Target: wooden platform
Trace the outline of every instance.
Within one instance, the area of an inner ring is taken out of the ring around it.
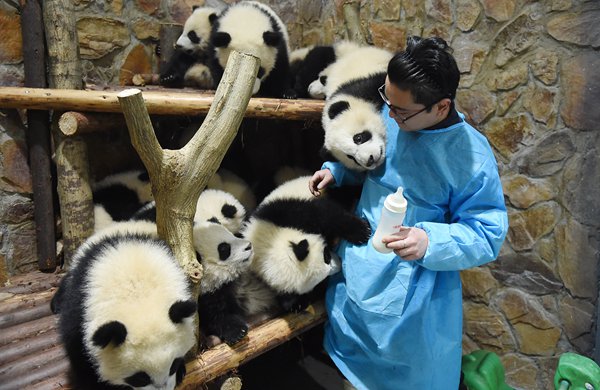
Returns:
[[[51,313],[49,303],[63,274],[47,274],[36,272],[12,278],[10,285],[0,289],[0,390],[32,389],[37,390],[70,389],[67,378],[68,361],[60,343],[57,328],[57,317]],[[209,382],[257,356],[324,322],[326,315],[322,302],[309,306],[305,312],[283,316],[252,326],[246,337],[234,346],[220,344],[203,352],[194,359],[187,363],[187,374],[182,384],[178,389],[198,389],[200,384]]]

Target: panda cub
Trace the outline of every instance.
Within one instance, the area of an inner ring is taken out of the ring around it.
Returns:
[[[360,47],[358,43],[347,41],[341,41],[327,46],[316,46],[303,48],[293,51],[290,57],[290,65],[294,83],[294,88],[297,93],[299,98],[307,98],[309,97],[323,99],[325,95],[317,90],[317,84],[314,83],[318,81],[324,85],[327,77],[325,69],[337,60],[347,54],[354,52]]]
[[[252,254],[252,246],[250,241],[235,236],[222,225],[209,222],[196,222],[193,229],[193,240],[198,260],[203,265],[203,274],[200,284],[200,295],[198,303],[201,330],[204,335],[215,335],[228,344],[236,343],[246,335],[248,326],[244,318],[244,313],[235,296],[235,288],[240,277],[248,271]]]
[[[210,54],[208,47],[209,40],[212,24],[217,17],[219,12],[217,8],[193,6],[193,12],[185,22],[182,34],[177,40],[173,54],[160,74],[160,84],[167,87],[181,88],[185,86],[201,89],[211,89],[213,86],[213,80],[207,65]]]
[[[53,311],[59,315],[59,332],[71,366],[71,382],[75,389],[121,389],[125,388],[172,389],[181,382],[185,373],[184,355],[195,343],[193,316],[198,306],[193,300],[187,278],[165,242],[157,239],[156,224],[143,222],[119,222],[91,236],[75,253],[71,269],[63,279],[51,303]]]
[[[214,51],[214,58],[211,62],[210,69],[216,85],[220,82],[230,54],[232,50],[254,55],[260,59],[260,66],[253,90],[253,95],[280,98],[297,98],[296,92],[292,89],[289,62],[289,39],[286,26],[271,8],[264,4],[253,1],[243,1],[227,7],[214,22],[210,39],[211,46]]]
[[[325,197],[313,197],[308,188],[309,176],[304,176],[287,182],[273,190],[260,204],[242,229],[242,234],[252,243],[254,255],[251,265],[252,274],[242,279],[236,293],[246,313],[250,315],[264,311],[275,304],[286,311],[299,311],[305,308],[308,303],[308,294],[329,275],[339,270],[339,265],[330,248],[336,240],[342,238],[356,244],[366,243],[370,235],[370,228],[368,223]]]
[[[97,231],[111,224],[116,221],[123,221],[127,220],[143,205],[153,200],[152,192],[148,174],[144,171],[136,170],[110,175],[98,182],[93,187],[94,215],[94,229]]]
[[[344,56],[328,67],[327,72],[327,82],[325,86],[326,103],[323,111],[322,122],[325,135],[323,149],[334,159],[339,161],[348,168],[358,171],[373,170],[385,161],[386,139],[386,127],[381,114],[383,103],[377,89],[384,84],[387,70],[387,66],[393,55],[386,50],[374,47],[363,47]]]

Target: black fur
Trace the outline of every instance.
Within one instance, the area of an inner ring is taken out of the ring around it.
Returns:
[[[324,198],[317,198],[312,200],[289,199],[276,200],[259,206],[253,215],[257,218],[271,222],[279,226],[299,229],[308,233],[321,234],[325,237],[328,243],[332,244],[338,237],[355,244],[363,244],[368,241],[371,231],[368,222],[351,213],[335,202]]]
[[[309,85],[318,78],[320,72],[336,60],[335,50],[333,46],[316,46],[309,51],[304,59],[290,64],[290,69],[293,79],[293,86],[299,98],[309,98],[308,89]]]
[[[92,338],[93,344],[103,349],[111,343],[115,346],[119,346],[125,341],[127,334],[127,330],[124,324],[118,321],[111,321],[99,327],[94,333]]]
[[[181,323],[184,319],[189,317],[195,313],[197,309],[197,306],[195,302],[189,300],[187,301],[180,301],[176,302],[170,307],[169,312],[169,317],[173,323]]]
[[[248,326],[244,318],[243,310],[235,296],[234,288],[235,281],[225,284],[213,292],[201,294],[198,303],[201,330],[204,335],[215,335],[228,344],[233,344],[239,341],[247,334]]]
[[[93,197],[94,203],[101,205],[112,218],[115,221],[121,221],[128,220],[143,204],[140,200],[136,192],[121,184],[111,184],[113,185],[98,189],[93,192]]]
[[[176,49],[167,63],[160,71],[160,77],[159,81],[160,85],[171,88],[184,88],[184,77],[187,71],[195,64],[200,61],[196,57],[180,49]]]
[[[130,219],[134,221],[145,221],[156,222],[156,207],[154,202],[151,202],[151,204],[147,204],[143,206],[139,209],[132,215]]]
[[[345,111],[350,110],[350,103],[344,100],[342,100],[334,103],[329,107],[327,112],[329,119],[333,119]]]
[[[260,8],[256,7],[259,11],[264,13],[270,19],[272,31],[267,33],[263,34],[263,42],[267,45],[276,45],[277,51],[275,64],[269,75],[261,82],[261,87],[256,96],[293,99],[297,97],[296,91],[292,87],[292,82],[290,74],[289,59],[285,40],[282,35],[283,33],[273,17]],[[234,4],[222,12],[220,16],[213,22],[209,45],[209,52],[214,54],[216,47],[227,47],[231,39],[228,33],[224,33],[219,31],[221,19],[227,16],[228,11],[238,4]],[[219,63],[215,55],[209,60],[208,65],[214,81],[214,87],[217,87],[223,75],[224,69]]]
[[[379,94],[378,88],[385,83],[386,74],[385,72],[371,75],[367,77],[358,79],[352,80],[339,86],[332,95],[345,94],[353,96],[374,104],[379,112],[382,108],[384,103]]]

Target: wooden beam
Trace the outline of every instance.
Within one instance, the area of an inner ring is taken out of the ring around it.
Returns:
[[[94,91],[44,89],[13,87],[0,87],[0,108],[11,108],[66,111],[121,112],[117,96],[120,91]],[[157,90],[147,90],[140,88],[143,93],[144,101],[149,114],[166,115],[198,115],[207,113],[215,95],[186,90],[187,91],[169,89]],[[299,99],[295,100],[264,98],[251,98],[245,113],[246,117],[298,120],[321,119],[324,101],[311,99]]]

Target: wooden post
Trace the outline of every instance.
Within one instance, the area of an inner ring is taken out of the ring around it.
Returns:
[[[58,129],[57,119],[54,119],[52,132],[54,136],[57,173],[58,193],[61,211],[63,231],[64,257],[65,265],[67,267],[74,252],[84,240],[93,233],[93,208],[91,188],[89,182],[89,172],[86,147],[82,139],[75,137],[71,138],[63,136]],[[49,64],[49,84],[51,88],[66,89],[82,89],[82,69],[79,57],[79,50],[76,26],[72,4],[69,0],[44,0],[43,7]]]
[[[41,271],[54,271],[56,267],[56,246],[55,219],[53,207],[53,196],[51,170],[50,149],[49,115],[47,111],[27,110],[27,130],[26,135],[32,179],[34,206],[34,218],[36,229],[36,238],[38,266]],[[21,25],[23,41],[27,43],[23,47],[25,86],[29,87],[46,88],[44,30],[41,6],[37,0],[21,0]]]
[[[347,33],[349,40],[363,44],[367,44],[367,40],[363,31],[360,16],[360,0],[349,0],[344,2],[343,7],[343,11]]]
[[[196,300],[199,295],[199,282],[202,275],[202,268],[197,260],[192,240],[193,217],[195,213],[197,200],[209,179],[214,175],[237,132],[250,98],[253,84],[258,68],[258,59],[250,55],[233,52],[229,58],[223,78],[219,85],[212,105],[204,121],[192,139],[180,150],[162,150],[157,140],[140,90],[132,89],[121,92],[118,97],[123,111],[133,145],[148,171],[156,204],[158,233],[171,247],[178,261],[193,283],[193,292]]]
[[[175,49],[175,44],[177,40],[183,31],[183,27],[181,24],[173,23],[161,23],[159,31],[160,58],[159,65],[159,71],[163,71],[165,66],[168,62],[172,55]]]

